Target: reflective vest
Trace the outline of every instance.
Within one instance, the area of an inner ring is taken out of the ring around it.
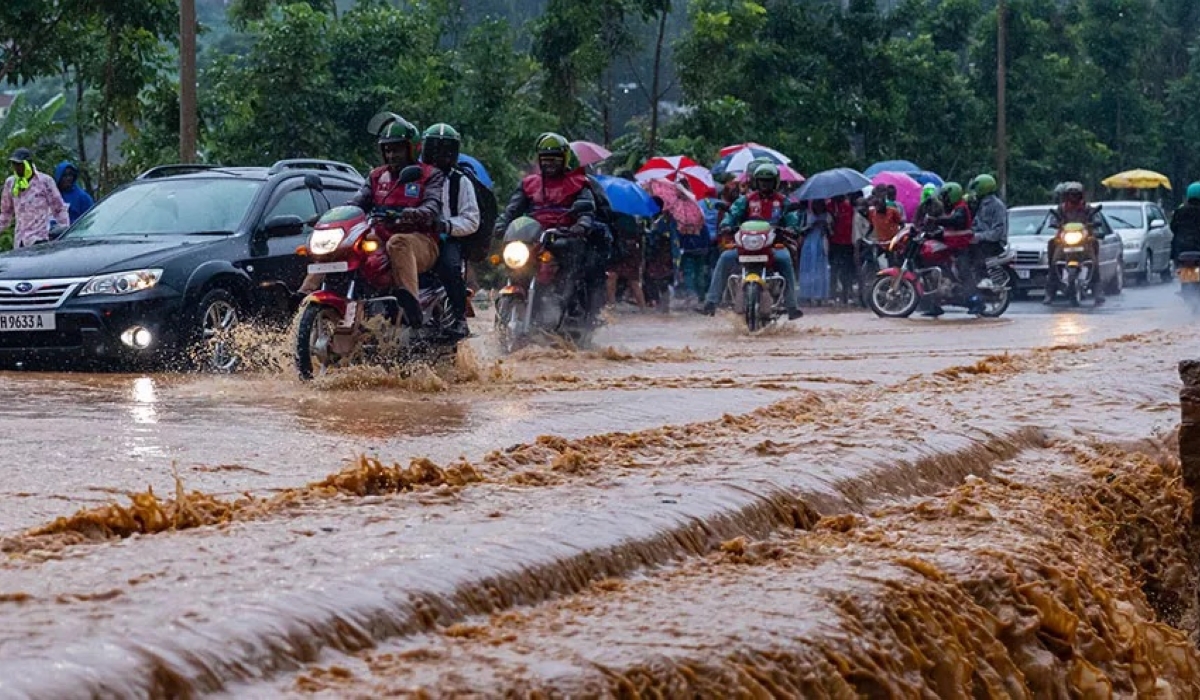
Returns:
[[[530,210],[527,215],[534,219],[546,229],[567,227],[575,223],[575,217],[570,213],[570,208],[587,184],[586,176],[577,170],[558,178],[546,179],[540,174],[534,174],[526,177],[521,184],[522,190],[530,202]]]

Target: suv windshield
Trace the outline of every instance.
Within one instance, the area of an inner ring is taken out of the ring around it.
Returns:
[[[1131,207],[1127,206],[1120,207],[1106,204],[1102,210],[1102,214],[1107,218],[1112,228],[1117,229],[1134,229],[1143,228],[1144,224],[1143,211],[1140,206]]]
[[[1010,211],[1008,222],[1008,236],[1030,236],[1035,235],[1046,220],[1049,210],[1024,210],[1022,211]]]
[[[84,215],[72,228],[68,236],[72,238],[117,235],[173,235],[203,233],[235,232],[245,217],[252,201],[262,182],[257,180],[223,178],[219,179],[172,179],[135,184],[113,194]]]

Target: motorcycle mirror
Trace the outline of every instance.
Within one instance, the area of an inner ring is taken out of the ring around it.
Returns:
[[[381,130],[389,124],[395,121],[403,119],[398,115],[389,111],[384,111],[374,115],[369,121],[367,127],[368,132],[377,137]]]
[[[411,165],[404,168],[399,175],[399,184],[406,184],[420,181],[423,176],[423,172],[420,166]]]
[[[578,200],[573,203],[570,209],[571,213],[578,215],[594,213],[595,207],[594,203],[584,200]]]

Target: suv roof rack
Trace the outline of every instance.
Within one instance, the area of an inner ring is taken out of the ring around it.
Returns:
[[[345,173],[361,178],[361,173],[351,165],[343,162],[320,159],[286,159],[275,162],[269,169],[268,174],[273,175],[288,169],[311,169]]]
[[[224,166],[213,164],[170,164],[153,167],[137,176],[137,180],[153,179],[161,177],[198,172],[205,170],[216,169]]]

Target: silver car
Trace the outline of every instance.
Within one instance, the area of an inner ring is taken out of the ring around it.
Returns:
[[[1018,299],[1027,297],[1031,289],[1044,289],[1049,269],[1048,256],[1048,243],[1055,233],[1045,225],[1054,205],[1016,206],[1009,209],[1009,249],[1015,252],[1014,270],[1017,276],[1016,295]],[[1124,269],[1122,239],[1115,231],[1100,240],[1100,278],[1107,294],[1120,294],[1124,286]]]
[[[1150,202],[1126,201],[1099,202],[1103,207],[1102,213],[1114,230],[1120,235],[1123,246],[1124,269],[1126,274],[1135,278],[1141,285],[1160,280],[1166,281],[1171,278],[1170,252],[1173,235],[1167,224],[1166,216],[1157,204]]]

